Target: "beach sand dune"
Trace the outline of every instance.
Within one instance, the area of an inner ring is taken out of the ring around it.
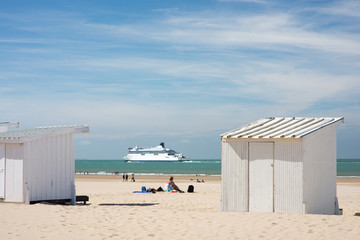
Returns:
[[[206,183],[195,183],[196,177],[175,176],[175,181],[181,189],[186,190],[189,184],[195,185],[195,193],[132,193],[143,186],[150,188],[164,187],[168,176],[136,176],[136,182],[122,182],[121,176],[104,176],[76,175],[77,195],[89,195],[90,199],[87,205],[78,204],[74,206],[43,204],[27,205],[23,204],[1,203],[0,239],[360,239],[360,215],[360,198],[360,179],[338,179],[338,194],[340,207],[344,209],[344,215],[340,216],[269,213],[246,213],[224,212],[219,211],[221,192],[220,177],[202,177]]]

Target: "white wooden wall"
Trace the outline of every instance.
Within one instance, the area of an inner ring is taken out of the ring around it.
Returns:
[[[223,141],[222,144],[222,188],[221,211],[240,211],[244,212],[248,211],[248,142],[244,142],[233,140],[234,141]]]
[[[24,202],[24,195],[23,172],[23,144],[5,144],[5,151],[6,155],[5,166],[5,196],[4,201],[9,202]]]
[[[302,150],[302,144],[301,140],[282,140],[271,142],[262,140],[250,141],[243,141],[235,139],[222,141],[222,200],[221,207],[222,211],[278,212],[304,213],[303,196],[303,173]]]
[[[51,136],[24,143],[25,157],[25,165],[26,169],[25,174],[25,184],[29,191],[29,200],[32,201],[46,200],[63,199],[70,199],[74,197],[73,192],[75,172],[74,147],[74,134],[64,134],[62,135]]]
[[[335,204],[336,198],[336,126],[334,125],[320,130],[304,139],[304,201],[306,205],[306,213],[321,214],[336,214]]]
[[[5,194],[5,161],[5,144],[0,144],[0,198],[4,198]]]
[[[303,213],[303,173],[302,150],[302,142],[299,140],[295,141],[289,140],[284,141],[278,141],[275,143],[274,160],[274,212],[293,213]]]

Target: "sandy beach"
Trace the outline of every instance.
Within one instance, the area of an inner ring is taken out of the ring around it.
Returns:
[[[204,179],[205,183],[196,183],[196,177],[190,176],[175,176],[175,181],[181,189],[186,190],[191,183],[195,188],[195,193],[133,193],[133,191],[140,190],[142,186],[149,188],[163,187],[169,176],[136,176],[136,182],[122,182],[122,176],[76,175],[76,183],[77,195],[87,195],[91,198],[86,206],[79,202],[76,206],[45,204],[37,204],[31,205],[8,203],[0,203],[1,220],[0,227],[0,239],[360,239],[360,178],[339,178],[337,185],[338,198],[340,206],[343,210],[343,216],[266,213],[219,212],[219,203],[221,196],[221,186],[220,177],[198,177]]]

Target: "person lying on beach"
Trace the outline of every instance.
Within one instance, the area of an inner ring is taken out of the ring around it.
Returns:
[[[184,191],[180,190],[178,186],[175,184],[173,180],[174,178],[171,176],[169,180],[165,186],[165,191],[169,191],[174,190],[181,192],[179,193],[184,193]]]

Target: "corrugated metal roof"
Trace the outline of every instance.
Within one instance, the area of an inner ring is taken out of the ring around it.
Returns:
[[[52,126],[40,127],[28,129],[17,130],[13,131],[1,132],[0,135],[0,142],[7,142],[9,141],[14,142],[12,141],[21,142],[29,138],[34,137],[40,136],[57,132],[86,132],[90,131],[88,125],[68,125],[64,126]]]
[[[222,138],[301,138],[311,133],[329,125],[338,122],[343,122],[343,118],[308,118],[294,117],[290,118],[286,117],[282,118],[276,117],[272,117],[268,118],[264,118],[239,128],[228,132],[221,135]]]

